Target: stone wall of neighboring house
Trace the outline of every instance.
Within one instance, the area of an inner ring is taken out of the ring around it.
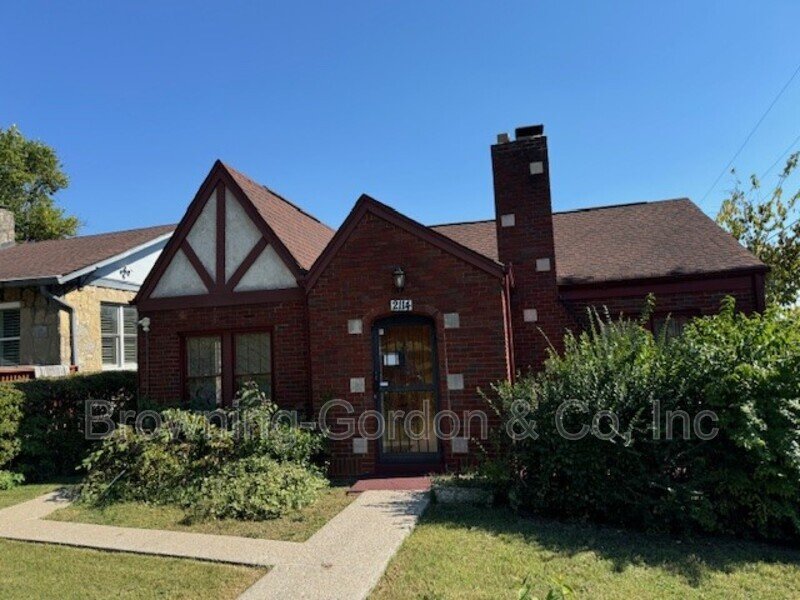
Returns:
[[[0,302],[20,302],[20,365],[70,365],[69,315],[33,287],[20,288],[5,288],[0,291]],[[96,286],[87,286],[68,293],[62,298],[76,309],[77,360],[80,371],[97,371],[102,369],[100,319],[100,302],[127,304],[135,296],[134,292]]]
[[[74,307],[76,316],[77,359],[80,371],[98,371],[102,369],[102,354],[100,320],[100,308],[101,302],[106,302],[118,304],[127,304],[134,298],[135,292],[96,286],[87,286],[67,293],[63,298],[66,302]],[[62,359],[62,364],[68,364],[70,356],[69,319],[66,312],[62,311],[60,317],[60,352]]]
[[[57,307],[44,298],[36,288],[28,287],[26,288],[2,288],[2,302],[20,302],[20,364],[29,365],[61,364],[60,316]]]

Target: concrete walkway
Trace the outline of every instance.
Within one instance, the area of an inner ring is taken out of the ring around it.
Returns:
[[[288,542],[195,533],[130,528],[43,520],[48,514],[67,505],[68,501],[56,492],[0,510],[0,538],[50,543],[110,550],[198,559],[254,566],[271,566],[271,570],[240,597],[248,600],[282,598],[325,599],[364,599],[380,579],[387,565],[428,504],[428,494],[418,491],[366,491],[304,543]]]

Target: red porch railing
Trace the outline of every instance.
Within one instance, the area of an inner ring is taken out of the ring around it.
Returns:
[[[31,380],[36,379],[36,371],[34,366],[26,366],[4,367],[0,367],[0,383],[6,383]],[[78,367],[75,365],[70,365],[70,373],[74,373],[78,371]]]

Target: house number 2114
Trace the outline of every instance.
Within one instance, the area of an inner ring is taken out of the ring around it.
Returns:
[[[390,310],[393,312],[408,312],[413,310],[412,299],[391,299],[390,302]]]

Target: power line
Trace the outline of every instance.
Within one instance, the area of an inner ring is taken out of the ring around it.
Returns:
[[[786,149],[771,165],[768,169],[766,169],[760,177],[760,180],[763,180],[766,175],[783,159],[786,157],[797,143],[800,142],[800,134],[795,139]]]
[[[714,190],[721,179],[728,171],[764,120],[771,111],[774,106],[795,78],[800,72],[800,64],[772,101],[766,110],[761,116],[755,125],[750,131],[744,141],[730,160],[722,170],[708,190],[701,199],[699,204],[702,206],[709,194]]]

